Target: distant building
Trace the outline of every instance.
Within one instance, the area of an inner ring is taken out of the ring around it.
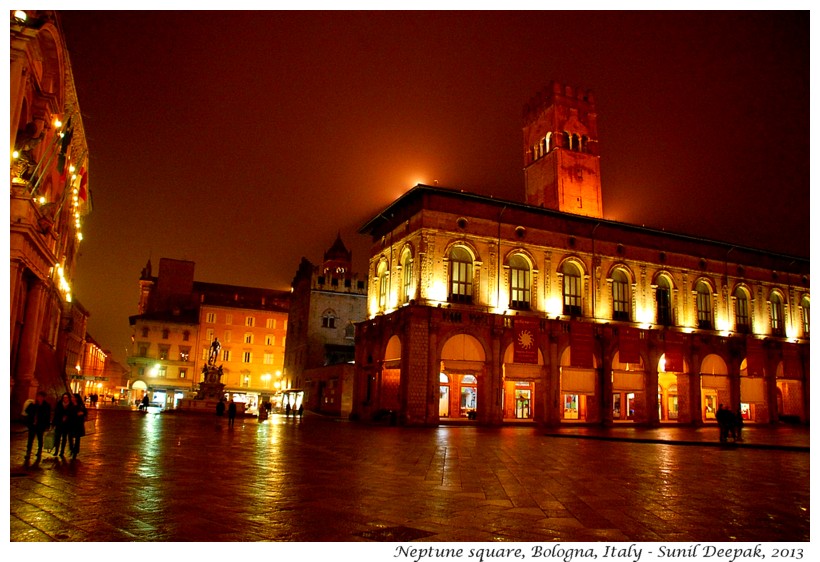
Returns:
[[[72,305],[72,285],[82,233],[83,220],[91,212],[91,198],[88,183],[88,149],[68,51],[56,11],[18,10],[11,12],[10,33],[10,142],[12,151],[10,163],[10,331],[11,405],[12,418],[18,416],[25,401],[42,389],[53,396],[67,389],[67,374],[75,371],[69,356],[78,352],[75,346],[85,335],[73,321],[77,312]],[[71,342],[60,339],[69,329],[75,338]]]
[[[140,280],[139,314],[130,317],[133,345],[127,362],[131,369],[131,400],[137,400],[147,393],[151,402],[172,409],[180,400],[193,397],[203,377],[203,372],[214,340],[219,340],[220,350],[215,364],[222,367],[226,394],[253,411],[261,401],[271,400],[282,373],[290,296],[289,292],[249,287],[199,282],[194,280],[194,262],[161,258],[158,276],[153,276],[151,262],[143,269]]]
[[[524,137],[525,202],[521,203],[423,185],[416,186],[368,221],[359,231],[370,236],[374,246],[369,265],[368,320],[357,325],[354,413],[364,419],[394,417],[398,423],[428,425],[456,419],[491,425],[528,421],[548,425],[571,423],[711,423],[720,404],[741,411],[748,421],[767,423],[783,419],[809,421],[809,371],[810,293],[809,260],[603,219],[595,103],[591,92],[554,84],[525,108]]]
[[[332,246],[325,252],[322,264],[316,267],[304,257],[293,280],[289,315],[288,344],[285,350],[285,372],[284,387],[303,390],[306,407],[312,410],[335,415],[348,415],[352,407],[352,385],[355,336],[355,323],[366,319],[366,281],[352,271],[352,254],[344,245],[339,235]]]

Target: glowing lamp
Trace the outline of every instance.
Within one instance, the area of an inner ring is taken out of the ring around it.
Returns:
[[[14,18],[16,23],[20,25],[24,25],[27,20],[27,13],[23,10],[15,10],[14,13]]]

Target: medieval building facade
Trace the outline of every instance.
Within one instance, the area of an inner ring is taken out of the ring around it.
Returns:
[[[415,186],[361,228],[373,241],[369,270],[368,319],[357,326],[354,414],[366,419],[389,412],[401,423],[428,425],[451,419],[474,419],[483,424],[529,421],[547,425],[566,423],[700,423],[712,421],[720,404],[741,411],[746,420],[765,423],[784,418],[809,421],[809,260],[607,220],[603,216],[595,102],[592,93],[554,83],[525,108],[524,139],[525,202],[518,203],[424,185]]]
[[[22,404],[40,389],[52,395],[68,390],[68,376],[73,373],[85,335],[85,320],[88,315],[72,298],[72,285],[82,234],[82,223],[91,210],[88,182],[88,149],[70,62],[59,20],[54,11],[17,10],[11,13],[10,38],[10,320],[11,411],[14,415],[20,412]]]
[[[303,392],[306,407],[314,411],[341,416],[348,416],[352,410],[354,344],[355,324],[367,318],[367,284],[352,271],[352,254],[344,245],[340,235],[331,246],[325,253],[322,265],[315,266],[304,257],[292,282],[291,304],[289,313],[288,345],[285,351],[285,380],[288,387]]]

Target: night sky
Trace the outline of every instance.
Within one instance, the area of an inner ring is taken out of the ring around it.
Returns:
[[[93,213],[86,219],[73,294],[90,312],[89,333],[124,364],[130,340],[129,315],[136,314],[139,273],[150,257],[156,272],[160,257],[193,260],[198,281],[288,289],[302,255],[317,264],[339,231],[354,255],[356,269],[365,275],[369,240],[356,232],[361,225],[416,183],[428,183],[523,202],[522,107],[552,80],[593,90],[597,101],[605,218],[806,257],[809,253],[809,12],[314,12],[74,11],[62,15],[89,146]]]

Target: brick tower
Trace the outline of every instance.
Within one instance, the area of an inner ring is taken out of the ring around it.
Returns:
[[[546,91],[537,93],[524,108],[524,125],[523,130],[525,194],[527,204],[554,209],[564,212],[596,217],[603,217],[598,143],[597,116],[592,92],[552,82]]]

